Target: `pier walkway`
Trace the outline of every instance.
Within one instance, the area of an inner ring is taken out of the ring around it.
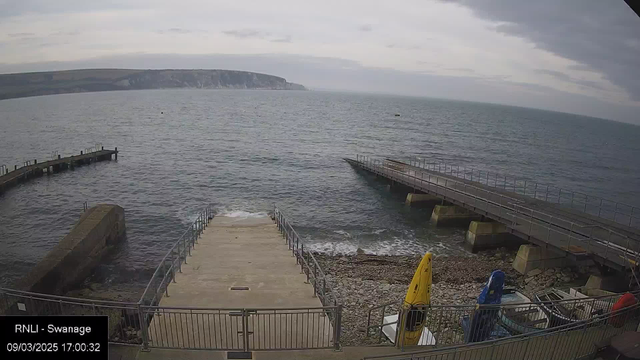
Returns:
[[[359,156],[355,159],[345,159],[349,164],[410,188],[414,191],[435,196],[443,200],[504,224],[510,232],[525,240],[544,247],[550,246],[575,259],[589,257],[601,264],[622,271],[638,264],[640,253],[640,210],[634,207],[609,201],[524,180],[442,164],[423,161],[413,161],[409,163],[388,159],[375,159]]]
[[[109,160],[113,157],[117,160],[118,150],[105,150],[102,146],[101,149],[87,149],[78,155],[63,157],[57,154],[57,159],[50,160],[38,163],[37,159],[26,161],[21,168],[15,165],[13,171],[4,165],[0,165],[0,194],[22,182],[26,181],[37,176],[42,176],[44,173],[51,174],[94,162]]]
[[[321,307],[322,305],[296,263],[295,257],[291,254],[272,220],[267,217],[261,218],[251,218],[215,217],[204,231],[186,264],[183,264],[181,273],[176,274],[176,284],[171,284],[169,297],[165,297],[160,301],[161,306],[218,307],[224,308]]]
[[[337,314],[337,307],[325,307],[304,270],[299,264],[301,260],[293,250],[291,241],[284,241],[277,225],[269,217],[244,219],[223,216],[213,218],[208,224],[184,261],[168,288],[168,296],[162,297],[150,323],[148,333],[150,347],[228,350],[233,351],[335,348],[334,331],[332,321]]]

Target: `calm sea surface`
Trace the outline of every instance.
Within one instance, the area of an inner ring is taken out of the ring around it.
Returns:
[[[350,253],[361,247],[366,252],[386,254],[418,253],[430,250],[439,253],[460,254],[465,230],[435,229],[428,225],[429,210],[407,209],[402,196],[387,192],[384,184],[354,171],[342,158],[363,154],[401,158],[415,155],[459,165],[517,175],[640,206],[640,127],[574,115],[503,106],[417,98],[320,92],[216,90],[155,90],[58,95],[0,101],[0,163],[12,168],[26,159],[46,160],[53,150],[67,157],[97,143],[120,150],[119,161],[97,163],[23,184],[0,196],[0,285],[8,285],[28,270],[67,233],[82,213],[83,203],[115,203],[125,207],[128,239],[99,271],[101,282],[145,284],[166,251],[185,229],[198,210],[210,203],[220,213],[238,217],[261,216],[276,202],[293,221],[301,235],[317,249],[329,252]]]

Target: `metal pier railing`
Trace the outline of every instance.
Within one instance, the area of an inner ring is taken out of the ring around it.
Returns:
[[[451,168],[447,167],[447,174],[399,162],[358,156],[356,160],[345,159],[351,164],[418,191],[436,196],[448,202],[465,208],[505,224],[512,233],[526,240],[542,246],[550,245],[572,257],[592,256],[596,261],[619,270],[627,269],[631,266],[637,266],[640,260],[640,233],[637,229],[582,212],[576,212],[548,202],[479,183],[463,177],[464,171],[453,170],[461,176],[450,176]]]
[[[176,274],[181,272],[198,240],[215,215],[210,206],[199,212],[196,218],[167,252],[156,269],[139,301],[135,303],[81,299],[0,288],[0,314],[9,315],[107,315],[109,319],[109,343],[140,345],[145,350],[157,348],[212,350],[221,350],[243,352],[263,350],[340,349],[341,321],[342,307],[318,263],[310,252],[304,250],[304,246],[294,228],[278,208],[274,206],[274,220],[313,288],[323,306],[302,308],[208,308],[159,306],[163,296],[170,296],[170,283],[175,281]]]
[[[363,359],[396,360],[479,360],[483,359],[500,360],[522,359],[537,360],[572,360],[589,358],[605,345],[607,340],[624,332],[637,330],[640,318],[640,303],[619,310],[595,316],[585,320],[566,324],[550,329],[544,329],[506,338],[477,342],[472,342],[439,348],[428,347],[424,350],[417,351],[413,350],[396,354],[366,357]]]
[[[411,166],[479,183],[492,188],[508,191],[535,199],[564,206],[568,208],[631,227],[640,228],[640,209],[635,206],[616,201],[605,199],[600,197],[547,184],[528,179],[488,171],[484,171],[464,166],[455,165],[444,162],[434,162],[425,158],[411,157],[407,163]]]

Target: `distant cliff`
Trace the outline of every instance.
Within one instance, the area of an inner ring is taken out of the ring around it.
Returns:
[[[120,69],[84,69],[78,70],[30,73],[5,74],[0,75],[0,100],[5,99],[53,94],[87,92],[121,90],[176,88],[229,89],[300,90],[306,90],[305,86],[287,82],[284,78],[271,75],[242,71],[220,70],[142,70]]]

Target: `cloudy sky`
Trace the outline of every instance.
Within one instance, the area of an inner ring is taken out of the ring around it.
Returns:
[[[635,123],[640,123],[640,44],[640,18],[621,0],[397,0],[393,1],[355,0],[168,1],[164,0],[0,0],[0,73],[96,67],[169,68],[225,68],[272,73],[315,89],[364,91],[488,102],[564,111]]]

